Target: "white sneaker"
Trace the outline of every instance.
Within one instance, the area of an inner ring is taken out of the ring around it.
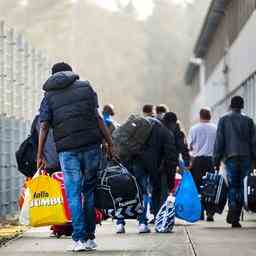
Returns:
[[[148,226],[144,224],[140,224],[138,230],[140,234],[145,233],[150,233],[151,231],[148,227]]]
[[[87,242],[85,244],[86,251],[87,250],[95,250],[97,248],[97,244],[96,244],[95,240],[92,240],[91,239],[87,240]]]
[[[66,249],[69,251],[77,252],[81,251],[85,251],[86,249],[85,243],[84,243],[80,241],[72,241],[72,245],[68,247],[70,248]]]
[[[116,227],[116,232],[117,234],[121,234],[125,233],[125,229],[123,224],[118,224]]]

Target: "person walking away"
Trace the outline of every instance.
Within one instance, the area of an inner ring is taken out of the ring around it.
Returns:
[[[164,116],[162,120],[163,124],[171,131],[174,136],[176,149],[177,149],[177,157],[178,157],[177,161],[179,161],[180,154],[182,157],[182,161],[183,159],[186,168],[189,168],[190,164],[190,156],[186,137],[185,133],[182,131],[178,122],[178,119],[176,114],[172,112],[167,112]],[[175,182],[176,168],[172,170],[169,170],[167,173],[168,186],[169,190],[168,193],[173,190],[175,186]]]
[[[193,177],[199,193],[200,191],[200,187],[202,183],[202,177],[208,172],[214,172],[213,159],[213,153],[216,134],[217,129],[216,125],[211,122],[211,113],[209,109],[204,108],[201,109],[199,114],[200,118],[200,122],[192,127],[189,132],[188,137],[188,145],[192,155],[193,159],[191,169],[191,173]],[[212,214],[206,212],[207,216],[207,221],[214,221]],[[204,209],[202,212],[202,219],[204,219]]]
[[[214,150],[214,165],[216,170],[219,172],[221,161],[224,161],[228,182],[228,204],[229,208],[227,216],[227,223],[231,224],[233,228],[241,228],[240,219],[241,212],[243,205],[243,180],[253,169],[253,162],[256,158],[255,126],[255,125],[252,119],[242,113],[242,109],[244,108],[244,101],[242,97],[238,96],[234,96],[231,100],[231,106],[230,104],[231,111],[225,115],[219,120],[215,145]]]
[[[155,115],[154,109],[154,105],[149,104],[145,104],[147,105],[144,105],[142,109],[143,115],[145,117],[154,117]]]
[[[162,104],[158,105],[156,107],[156,118],[160,120],[162,120],[164,116],[169,110],[169,109],[166,105]]]
[[[168,169],[172,169],[177,165],[177,161],[176,150],[173,136],[168,130],[168,129],[161,124],[161,122],[153,118],[152,119],[152,128],[151,135],[146,144],[143,151],[140,155],[137,156],[132,159],[132,171],[137,180],[140,189],[143,196],[144,202],[144,210],[142,214],[138,217],[139,225],[139,233],[147,233],[151,231],[148,227],[148,222],[146,214],[145,200],[148,195],[147,191],[148,185],[148,179],[152,187],[152,203],[154,215],[156,216],[163,202],[161,199],[161,182],[160,177],[162,172]],[[125,223],[124,219],[118,219],[117,224],[117,233],[125,233]]]
[[[54,139],[64,177],[64,183],[68,201],[71,210],[73,231],[73,246],[68,249],[73,251],[92,250],[96,248],[95,237],[95,222],[94,191],[96,186],[97,172],[100,167],[101,157],[101,144],[104,137],[108,145],[108,150],[111,156],[113,150],[112,141],[108,130],[98,112],[98,102],[96,94],[88,81],[83,81],[79,80],[79,76],[74,73],[69,65],[65,63],[57,63],[52,68],[52,74],[42,87],[45,93],[40,110],[40,117],[41,123],[37,161],[38,168],[44,165],[43,152],[48,132],[50,127],[53,129]],[[82,208],[82,200],[81,193],[83,193],[84,202]]]
[[[103,109],[102,113],[104,122],[106,127],[108,128],[111,134],[112,134],[115,129],[119,126],[117,122],[114,121],[113,116],[115,115],[114,106],[110,104],[108,104],[104,106]]]

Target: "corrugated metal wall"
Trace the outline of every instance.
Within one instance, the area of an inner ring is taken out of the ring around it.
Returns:
[[[213,120],[217,123],[219,118],[229,110],[230,101],[233,96],[238,95],[244,97],[245,103],[244,113],[248,115],[256,121],[256,71],[237,88],[228,94],[227,96],[212,107],[213,116]]]
[[[25,139],[29,132],[31,122],[39,106],[42,95],[41,87],[43,82],[49,74],[49,61],[42,53],[34,48],[20,35],[16,34],[12,28],[7,27],[3,21],[0,21],[0,111],[0,216],[4,216],[17,212],[17,200],[20,188],[24,178],[18,173],[15,158],[15,152],[22,141]]]

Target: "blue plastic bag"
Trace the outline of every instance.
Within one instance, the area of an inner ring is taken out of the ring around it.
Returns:
[[[198,221],[201,217],[201,204],[198,193],[197,189],[192,176],[190,172],[185,170],[182,173],[182,179],[180,185],[177,190],[176,193],[175,204],[175,213],[176,217],[191,223]]]

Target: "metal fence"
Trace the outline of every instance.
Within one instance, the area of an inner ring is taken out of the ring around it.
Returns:
[[[20,188],[24,178],[18,173],[15,158],[15,152],[20,144],[29,133],[30,125],[40,103],[42,95],[41,87],[43,82],[49,74],[49,61],[42,53],[34,48],[26,41],[22,35],[16,34],[12,28],[7,27],[3,21],[0,21],[0,110],[0,216],[4,216],[17,212],[17,200]]]
[[[227,96],[220,101],[215,104],[212,108],[213,116],[213,120],[217,123],[219,118],[229,110],[230,101],[233,96],[238,95],[244,97],[245,104],[244,113],[246,114],[255,120],[256,120],[256,72],[255,72],[238,87],[234,90],[230,92]]]

